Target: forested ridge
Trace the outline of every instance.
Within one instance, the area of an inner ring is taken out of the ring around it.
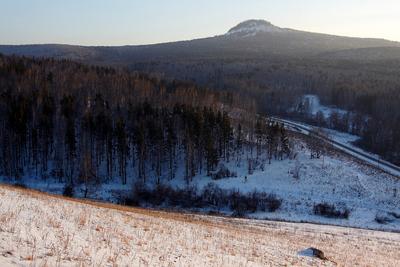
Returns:
[[[399,90],[400,86],[398,60],[377,60],[373,61],[361,59],[338,60],[327,58],[296,58],[283,56],[252,59],[226,59],[217,57],[205,60],[199,60],[168,62],[160,60],[149,63],[140,63],[132,64],[131,68],[135,70],[143,70],[150,69],[155,72],[163,73],[167,76],[193,80],[198,84],[219,90],[228,90],[252,97],[256,100],[257,112],[261,114],[282,116],[299,120],[305,120],[319,126],[334,128],[343,132],[348,132],[361,137],[359,144],[362,148],[380,155],[384,158],[396,164],[400,164],[400,127]],[[337,107],[347,111],[347,114],[333,114],[333,118],[326,118],[323,122],[320,116],[309,117],[304,115],[304,110],[295,110],[302,99],[306,94],[313,94],[319,97],[324,105]]]
[[[10,55],[28,55],[37,57],[66,58],[90,64],[125,67],[131,70],[155,74],[166,79],[178,79],[192,82],[198,86],[206,87],[218,92],[232,92],[234,96],[239,96],[241,101],[232,101],[255,107],[257,113],[269,116],[273,115],[288,118],[306,120],[318,126],[330,127],[360,136],[359,146],[396,164],[400,164],[400,111],[399,107],[400,69],[400,43],[381,39],[355,38],[307,32],[283,28],[261,20],[250,20],[239,24],[224,34],[206,38],[152,45],[111,47],[97,47],[65,45],[34,45],[0,46],[0,52]],[[307,94],[317,95],[324,106],[332,106],[345,110],[347,114],[336,114],[331,118],[325,118],[323,122],[320,116],[302,116],[301,111],[294,110]],[[249,98],[254,100],[254,104],[249,104]]]
[[[175,178],[179,166],[184,166],[184,178],[188,183],[198,174],[212,175],[221,161],[225,162],[246,160],[250,174],[256,164],[288,156],[290,152],[289,139],[282,125],[258,119],[232,121],[228,113],[232,110],[252,109],[252,101],[227,93],[218,93],[197,87],[189,83],[173,82],[168,83],[146,75],[108,68],[86,66],[75,62],[1,56],[0,61],[0,174],[10,180],[18,181],[25,176],[33,176],[39,179],[55,178],[66,184],[95,183],[118,181],[123,184],[139,181],[145,183],[149,176],[157,179],[157,183]]]

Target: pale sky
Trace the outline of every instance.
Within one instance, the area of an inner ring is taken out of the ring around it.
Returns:
[[[374,37],[400,41],[400,0],[337,0],[333,1],[325,0],[0,0],[0,44],[10,44],[55,43],[89,45],[130,45],[156,43],[205,37],[223,34],[240,22],[249,19],[265,19],[277,26],[309,31],[359,37]]]

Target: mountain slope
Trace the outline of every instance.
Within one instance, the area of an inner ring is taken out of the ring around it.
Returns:
[[[359,61],[375,61],[382,60],[380,61],[387,60],[400,60],[400,47],[371,47],[369,48],[365,48],[351,49],[343,50],[332,52],[328,52],[320,55],[321,58],[326,59],[346,60]]]
[[[92,63],[121,64],[128,64],[139,61],[203,58],[249,57],[270,56],[290,56],[301,57],[319,54],[325,52],[330,52],[351,49],[378,47],[400,47],[400,43],[379,39],[372,39],[345,37],[280,28],[262,20],[248,20],[230,29],[226,34],[209,38],[152,45],[136,46],[104,47],[91,47],[60,45],[51,44],[43,45],[0,46],[0,53],[43,57],[68,58]]]
[[[87,265],[118,265],[163,266],[171,265],[188,266],[245,266],[288,265],[305,266],[316,265],[320,266],[349,265],[374,266],[399,266],[400,256],[398,252],[400,241],[400,234],[326,226],[257,221],[151,211],[98,203],[77,201],[26,190],[0,186],[0,233],[0,265],[6,266],[59,265],[64,266]],[[309,247],[316,247],[324,252],[327,259],[323,260],[312,257],[307,252]]]

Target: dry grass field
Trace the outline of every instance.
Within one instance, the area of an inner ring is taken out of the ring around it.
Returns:
[[[0,266],[231,266],[400,266],[400,234],[329,226],[250,220],[154,211],[86,201],[73,200],[29,190],[5,186],[0,186]],[[301,251],[310,247],[315,247],[322,250],[328,259],[324,260],[301,255]]]

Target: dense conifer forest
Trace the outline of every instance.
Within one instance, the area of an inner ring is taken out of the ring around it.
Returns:
[[[193,60],[170,62],[158,60],[147,64],[142,63],[132,64],[131,69],[142,70],[150,69],[155,72],[163,73],[167,76],[194,80],[197,84],[206,85],[217,90],[223,90],[227,88],[234,92],[253,97],[256,101],[257,112],[261,114],[274,115],[310,122],[318,126],[327,127],[354,134],[362,138],[358,145],[369,151],[380,155],[384,158],[396,164],[400,164],[400,144],[399,140],[400,130],[399,87],[400,89],[398,60],[356,60],[352,59],[344,60],[308,58],[302,59],[287,57],[273,58],[275,57],[244,59],[225,59],[216,57],[205,60]],[[331,118],[321,120],[322,116],[303,116],[307,110],[295,110],[303,96],[309,94],[317,95],[325,106],[335,106],[347,111],[347,115],[335,113]]]
[[[109,68],[85,66],[74,62],[1,56],[0,61],[0,174],[12,181],[18,181],[26,175],[40,179],[54,178],[68,185],[102,183],[114,181],[124,184],[140,181],[145,183],[149,176],[156,177],[158,183],[175,178],[179,167],[184,167],[184,178],[188,183],[198,174],[215,175],[219,162],[247,162],[250,174],[257,162],[271,162],[271,158],[280,159],[290,154],[289,139],[283,126],[251,115],[252,101],[232,93],[214,92],[181,82],[166,82],[147,75]],[[243,111],[248,119],[238,118],[238,111]]]

